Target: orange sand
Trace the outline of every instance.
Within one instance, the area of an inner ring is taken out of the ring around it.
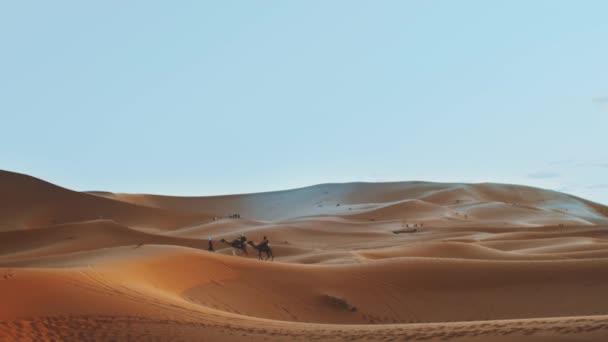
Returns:
[[[608,207],[558,192],[514,185],[426,183],[422,182],[327,184],[280,192],[210,197],[178,197],[71,191],[25,175],[0,170],[0,340],[81,340],[302,341],[516,341],[608,341]],[[268,235],[275,257],[274,262],[257,261],[257,252],[250,247],[248,257],[232,255],[231,248],[218,242],[220,238],[233,239],[243,234],[255,242]],[[214,240],[217,253],[206,252],[208,236]],[[225,217],[238,212],[240,219]]]

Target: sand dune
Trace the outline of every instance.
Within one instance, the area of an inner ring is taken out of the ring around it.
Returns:
[[[400,341],[404,340],[495,341],[529,340],[538,341],[605,341],[608,337],[608,239],[608,207],[562,193],[517,185],[407,182],[331,184],[268,193],[204,197],[184,197],[71,191],[22,174],[0,171],[0,181],[0,340],[84,340],[303,341]],[[255,242],[268,235],[275,257],[274,262],[257,261],[257,251],[249,247],[247,256],[232,256],[232,248],[219,242],[219,238],[234,239],[242,234]],[[213,239],[217,253],[206,252],[208,236]]]
[[[84,193],[68,190],[25,175],[0,170],[0,186],[2,193],[0,200],[0,230],[9,230],[35,228],[64,223],[75,222],[97,219],[111,219],[117,222],[133,226],[154,227],[169,229],[176,228],[193,221],[207,221],[210,216],[202,213],[186,215],[182,213],[117,201]]]
[[[501,210],[495,210],[491,214],[512,218],[513,211],[526,210],[537,210],[536,218],[545,220],[548,214],[545,209],[555,209],[554,213],[568,216],[583,221],[587,219],[594,223],[607,223],[605,207],[566,194],[523,186],[496,184],[463,184],[411,182],[399,183],[366,183],[326,184],[292,190],[253,194],[206,197],[178,197],[154,195],[126,194],[119,194],[96,192],[97,195],[128,203],[181,212],[196,213],[212,213],[219,217],[239,212],[243,218],[265,221],[277,221],[309,216],[335,215],[339,216],[381,209],[395,205],[394,216],[398,219],[409,219],[408,214],[419,215],[418,208],[432,204],[440,211],[455,205],[475,203],[479,204],[498,203],[505,205]],[[402,211],[399,205],[412,205],[412,211]],[[554,221],[570,222],[567,219],[556,217]],[[378,219],[385,220],[391,217],[380,215]],[[385,212],[390,214],[390,209]]]

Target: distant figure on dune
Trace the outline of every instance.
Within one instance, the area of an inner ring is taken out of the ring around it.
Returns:
[[[247,251],[247,247],[245,243],[245,241],[247,241],[246,237],[242,234],[241,237],[237,239],[235,239],[230,242],[224,239],[222,239],[219,241],[230,246],[233,248],[233,255],[235,255],[235,251],[236,252],[240,250],[246,255],[248,255]]]
[[[211,238],[210,236],[208,239],[208,251],[210,252],[214,252],[213,243],[212,239]]]
[[[254,249],[258,250],[259,256],[259,260],[262,260],[262,255],[263,251],[266,255],[266,258],[263,260],[267,260],[272,257],[271,261],[273,261],[274,257],[271,249],[269,245],[269,241],[266,236],[264,236],[262,241],[258,244],[256,244],[252,241],[248,241],[248,244],[252,246]]]

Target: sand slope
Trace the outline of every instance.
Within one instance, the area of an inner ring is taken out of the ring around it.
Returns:
[[[84,193],[68,190],[25,175],[0,170],[0,188],[2,192],[0,198],[0,230],[12,230],[42,227],[57,224],[97,219],[111,219],[117,222],[134,226],[173,229],[194,221],[207,221],[210,216],[203,213],[186,215],[182,213],[117,201]]]
[[[395,341],[408,340],[509,341],[519,339],[539,341],[602,341],[608,339],[608,224],[607,207],[562,193],[515,185],[426,183],[422,182],[329,184],[287,191],[212,197],[186,197],[74,192],[25,175],[2,171],[0,175],[0,332],[0,340],[79,340],[306,341]],[[242,234],[257,242],[267,234],[276,259],[272,262],[257,261],[257,252],[250,247],[248,256],[233,256],[231,247],[219,243],[220,238],[232,239]],[[217,253],[206,252],[208,236],[214,240]],[[238,212],[242,218],[227,217]]]

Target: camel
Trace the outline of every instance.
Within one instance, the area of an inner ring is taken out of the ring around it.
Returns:
[[[240,238],[229,241],[222,239],[219,241],[230,246],[233,248],[233,255],[235,255],[235,251],[240,250],[246,255],[248,255],[247,250],[246,243],[245,245],[246,238],[245,236],[241,236]]]
[[[273,258],[270,260],[273,261],[274,257],[271,249],[268,243],[269,242],[263,242],[259,244],[256,244],[252,241],[248,241],[248,244],[252,246],[254,249],[258,250],[259,256],[259,260],[262,260],[262,252],[266,253],[266,257],[265,261],[269,259],[269,258]]]

